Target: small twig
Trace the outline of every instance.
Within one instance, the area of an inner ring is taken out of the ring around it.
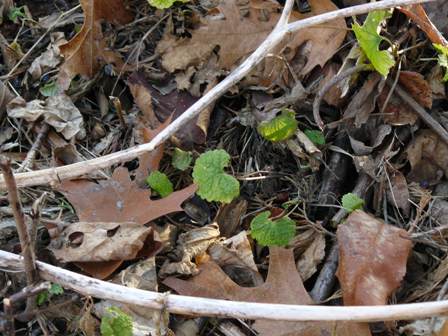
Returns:
[[[359,72],[371,69],[371,65],[361,64],[348,69],[338,74],[329,80],[320,90],[316,96],[313,103],[313,116],[319,128],[322,130],[324,129],[324,123],[320,116],[320,105],[323,98],[328,91],[335,85],[346,78],[351,76]]]
[[[20,201],[17,188],[9,159],[3,156],[0,156],[0,167],[3,171],[3,175],[7,187],[8,193],[9,204],[12,210],[21,246],[22,252],[27,285],[32,286],[37,279],[35,260],[31,245],[30,239]],[[34,309],[34,300],[27,299],[26,311]]]
[[[430,2],[436,0],[382,0],[384,1],[373,2],[330,12],[293,22],[288,24],[288,19],[294,2],[289,0],[286,4],[279,22],[263,43],[241,64],[227,77],[208,92],[148,143],[140,145],[94,159],[55,168],[49,168],[34,172],[17,174],[16,179],[18,186],[31,186],[50,183],[56,181],[78,177],[96,170],[106,168],[119,163],[132,160],[144,153],[150,152],[167,140],[188,122],[215,101],[252,71],[275,47],[283,41],[285,37],[302,29],[321,24],[340,18],[349,17],[376,10],[380,10],[400,6],[405,6],[419,3]],[[5,188],[4,180],[0,178],[0,190]]]
[[[275,304],[231,301],[158,293],[120,285],[92,278],[45,263],[37,261],[39,273],[42,278],[52,282],[61,284],[64,288],[71,289],[85,295],[159,310],[165,307],[168,312],[177,314],[232,318],[239,318],[247,320],[252,320],[262,319],[280,321],[350,321],[364,322],[419,319],[426,317],[446,314],[448,310],[448,300],[432,302],[390,305],[368,306],[324,306]],[[23,269],[23,258],[17,255],[0,250],[0,268],[14,270]],[[159,301],[165,296],[166,306]]]
[[[39,131],[35,141],[32,146],[30,150],[28,152],[25,159],[22,164],[20,168],[17,169],[17,172],[22,172],[28,169],[33,163],[35,159],[37,152],[40,148],[42,144],[43,141],[47,135],[49,131],[49,125],[45,123],[43,123],[43,124]]]
[[[395,89],[396,92],[404,102],[408,104],[419,116],[423,121],[426,124],[436,133],[437,133],[446,144],[448,144],[448,131],[440,125],[440,123],[431,116],[418,102],[403,89],[398,84]],[[391,84],[389,80],[388,82],[389,86]]]

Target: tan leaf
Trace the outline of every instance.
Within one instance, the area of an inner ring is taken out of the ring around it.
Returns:
[[[215,47],[219,47],[219,67],[228,70],[257,48],[272,30],[277,22],[280,16],[273,6],[262,8],[258,7],[259,2],[249,4],[248,13],[238,6],[237,0],[220,1],[217,9],[220,15],[208,15],[199,27],[191,32],[192,38],[176,39],[167,31],[156,50],[162,55],[162,64],[168,71],[183,70],[192,65],[198,65],[210,56]],[[335,53],[345,38],[346,32],[346,25],[344,19],[338,19],[326,24],[302,30],[300,34],[295,34],[284,43],[276,52],[284,51],[288,52],[287,59],[289,60],[295,56],[297,47],[305,42],[309,43],[310,52],[307,56],[308,61],[302,70],[301,75],[307,74],[317,65],[323,66]],[[336,9],[335,5],[329,0],[309,0],[312,11],[306,14],[301,14],[294,11],[291,16],[291,21],[300,20],[307,17],[313,16]]]
[[[132,16],[125,8],[122,0],[81,0],[81,5],[84,12],[84,23],[79,33],[72,38],[69,42],[60,46],[61,52],[65,59],[65,61],[60,70],[59,77],[59,83],[62,89],[68,89],[71,79],[78,74],[90,78],[99,70],[101,65],[105,63],[110,63],[118,66],[122,65],[121,59],[115,52],[108,50],[107,46],[102,33],[101,25],[102,19],[114,23],[126,24],[132,20]]]
[[[270,248],[270,262],[268,275],[266,281],[263,285],[251,288],[239,286],[228,277],[217,264],[211,262],[201,265],[199,274],[188,281],[182,280],[172,277],[166,279],[164,283],[181,294],[195,296],[238,301],[270,303],[295,304],[313,304],[312,300],[304,287],[295,265],[292,250],[277,248]],[[371,335],[367,324],[346,323],[295,322],[257,320],[253,326],[261,335],[268,336],[319,336],[323,335],[350,336],[354,335],[361,336]]]
[[[344,305],[383,305],[387,303],[387,299],[399,285],[405,274],[407,258],[413,245],[405,230],[386,224],[382,221],[360,210],[356,210],[350,214],[344,224],[338,226],[337,234],[339,249],[339,265],[337,274],[343,293]]]
[[[142,248],[146,238],[152,229],[136,223],[128,222],[115,223],[109,222],[81,222],[70,224],[61,232],[58,240],[62,243],[62,248],[52,248],[51,250],[58,259],[65,262],[83,262],[102,261],[125,260],[133,259]]]
[[[409,180],[421,183],[433,184],[440,180],[444,175],[448,178],[448,145],[436,134],[430,130],[421,130],[406,150],[408,158],[411,165],[411,170],[408,176]]]
[[[316,233],[312,242],[300,256],[297,262],[297,267],[303,281],[308,280],[317,270],[317,266],[321,263],[325,256],[325,239],[324,234]]]

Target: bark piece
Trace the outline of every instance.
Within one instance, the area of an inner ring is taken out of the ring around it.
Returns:
[[[337,274],[343,293],[344,305],[385,305],[388,298],[399,285],[405,274],[407,258],[412,247],[412,243],[405,230],[386,224],[382,221],[360,210],[356,210],[350,214],[344,224],[339,225],[337,232],[339,251],[339,265]]]

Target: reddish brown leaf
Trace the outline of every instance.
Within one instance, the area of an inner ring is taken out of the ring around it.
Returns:
[[[406,7],[397,7],[402,12],[418,25],[426,34],[432,43],[442,44],[443,45],[447,45],[448,43],[441,33],[435,26],[429,18],[426,13],[424,8],[419,4]],[[440,4],[437,5],[440,6]]]
[[[296,269],[292,250],[277,248],[270,248],[270,262],[268,275],[266,281],[263,285],[251,288],[239,286],[226,275],[219,266],[211,261],[200,266],[201,273],[188,281],[182,280],[172,277],[166,279],[164,283],[181,294],[195,296],[238,301],[269,303],[296,304],[314,304],[309,296]],[[347,336],[358,335],[356,336],[371,335],[367,324],[344,323],[292,322],[257,320],[253,326],[261,335],[270,336],[286,335],[291,336],[319,336],[324,335]]]
[[[424,79],[423,75],[416,72],[408,71],[401,71],[399,77],[399,82],[416,101],[424,107],[428,108],[432,108],[432,90],[429,83]]]
[[[406,264],[408,256],[412,247],[412,243],[405,230],[386,224],[382,221],[360,210],[356,210],[350,214],[345,223],[338,227],[337,234],[339,249],[339,265],[337,274],[343,293],[344,305],[383,305],[387,303],[387,299],[399,285],[406,272]]]
[[[98,71],[102,63],[106,62],[118,66],[122,65],[122,61],[118,55],[112,51],[108,50],[101,28],[101,21],[106,20],[110,22],[124,24],[130,22],[132,18],[131,14],[125,8],[122,0],[81,0],[81,5],[84,11],[84,23],[79,33],[67,43],[60,46],[61,53],[64,57],[65,61],[60,70],[59,81],[62,88],[66,89],[69,87],[71,79],[78,74],[90,78]]]
[[[162,216],[175,212],[182,211],[181,204],[187,199],[193,195],[196,190],[196,186],[192,185],[179,191],[177,191],[162,199],[156,200],[150,200],[150,190],[139,188],[131,179],[127,169],[123,167],[118,167],[114,172],[110,180],[94,182],[87,180],[80,180],[64,181],[58,186],[57,190],[63,193],[76,210],[79,220],[82,221],[127,222],[131,221],[142,225]]]
[[[387,106],[383,108],[389,94],[390,88],[386,85],[381,93],[378,97],[378,106],[382,109],[384,109],[384,114],[383,118],[385,122],[391,125],[397,126],[408,125],[414,125],[418,119],[418,115],[405,103],[398,96],[393,94],[388,101]]]

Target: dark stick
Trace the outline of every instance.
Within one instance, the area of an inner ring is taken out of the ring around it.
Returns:
[[[319,274],[314,286],[310,293],[310,295],[314,301],[314,302],[319,303],[323,301],[330,296],[332,290],[334,286],[336,280],[336,276],[335,276],[338,265],[338,247],[336,241],[332,247],[322,269]]]
[[[11,167],[10,160],[4,156],[0,156],[0,167],[3,171],[3,175],[8,192],[8,197],[15,221],[18,234],[21,246],[27,285],[31,287],[37,281],[37,273],[35,263],[35,259],[33,255],[34,252],[31,248],[31,244],[24,216],[18,194],[17,187]],[[35,302],[33,298],[28,298],[27,302],[26,311],[31,310],[35,307]]]

